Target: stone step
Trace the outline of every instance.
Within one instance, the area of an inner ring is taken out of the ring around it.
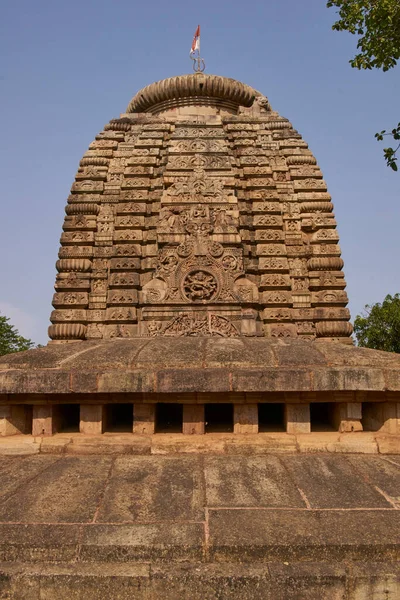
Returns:
[[[400,596],[400,567],[398,563],[384,562],[297,562],[254,562],[250,564],[185,562],[162,564],[155,562],[127,563],[120,562],[85,564],[80,563],[60,564],[42,562],[34,563],[0,563],[0,598],[22,600],[68,600],[75,599],[96,600],[161,600],[252,600],[364,600],[373,599],[397,600]]]
[[[0,456],[18,456],[38,454],[64,454],[87,455],[107,454],[118,455],[127,454],[140,455],[195,454],[220,454],[233,455],[238,454],[261,455],[273,453],[305,453],[312,452],[375,454],[400,454],[400,436],[371,432],[350,433],[326,432],[316,432],[295,435],[283,433],[264,433],[239,435],[222,433],[213,433],[204,435],[156,434],[150,436],[130,434],[108,434],[88,436],[81,434],[56,434],[50,437],[19,435],[0,438]]]
[[[0,562],[48,562],[77,563],[163,561],[170,563],[174,561],[209,561],[247,563],[258,561],[341,561],[349,560],[400,561],[400,511],[395,509],[281,510],[258,508],[234,509],[209,509],[206,522],[164,522],[125,524],[88,524],[66,523],[43,524],[7,523],[0,524]]]

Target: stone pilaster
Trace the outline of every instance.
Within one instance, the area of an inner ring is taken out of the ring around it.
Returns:
[[[310,404],[295,404],[289,403],[285,405],[285,410],[286,432],[292,434],[307,433],[311,433],[310,410]]]
[[[234,404],[234,433],[241,434],[253,433],[258,433],[258,408],[257,404]]]
[[[155,430],[155,404],[134,404],[134,415],[133,432],[138,434],[149,435],[154,434]]]
[[[195,434],[200,435],[205,433],[204,406],[203,404],[183,404],[183,434]]]
[[[103,433],[104,429],[104,405],[90,405],[80,404],[80,425],[79,427],[80,433],[87,435],[99,435]]]
[[[33,436],[47,436],[52,435],[57,432],[57,405],[34,405],[33,408],[32,433]]]

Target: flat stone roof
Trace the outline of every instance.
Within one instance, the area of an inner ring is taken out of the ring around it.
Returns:
[[[355,391],[400,392],[400,355],[356,347],[337,342],[312,342],[263,338],[165,338],[159,337],[91,341],[63,344],[50,344],[43,348],[0,357],[0,395],[25,394],[113,393],[264,392],[310,392]]]
[[[245,600],[308,599],[399,598],[400,514],[399,508],[400,462],[398,457],[356,456],[223,456],[207,456],[54,456],[0,457],[2,480],[0,491],[0,582],[4,598],[86,598],[100,600],[133,598],[155,600],[238,598]]]

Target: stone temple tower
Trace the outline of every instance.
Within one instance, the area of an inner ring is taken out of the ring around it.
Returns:
[[[218,336],[231,338],[241,336],[312,340],[336,340],[352,343],[345,283],[333,205],[315,158],[291,123],[272,109],[267,98],[254,89],[233,79],[199,73],[161,80],[137,92],[120,119],[112,119],[96,137],[81,160],[66,207],[49,335],[54,342],[137,337]]]
[[[400,586],[399,547],[400,355],[357,347],[352,343],[343,267],[331,199],[314,156],[291,123],[272,109],[266,97],[243,83],[223,77],[197,73],[158,81],[139,91],[119,118],[109,121],[82,157],[66,206],[48,346],[0,357],[0,598],[160,600],[269,599],[325,600],[398,599]]]
[[[155,433],[169,431],[182,434],[283,432],[283,436],[329,430],[350,435],[356,431],[400,433],[400,357],[354,347],[333,205],[315,158],[291,123],[272,109],[267,98],[253,88],[229,78],[197,73],[164,79],[138,91],[120,118],[112,119],[96,137],[81,160],[66,206],[49,332],[51,343],[45,348],[0,358],[0,435],[26,433],[41,436],[65,431],[92,435],[120,431],[150,436],[145,444],[153,444]]]

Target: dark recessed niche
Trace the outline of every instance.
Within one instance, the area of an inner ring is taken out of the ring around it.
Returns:
[[[156,406],[156,422],[155,429],[156,433],[182,433],[183,417],[183,405],[175,403],[158,403]]]
[[[322,402],[316,403],[310,403],[310,411],[311,431],[316,432],[335,431],[334,418],[334,412],[335,404],[333,403]]]
[[[58,432],[63,433],[74,433],[79,432],[80,418],[80,404],[61,404],[56,407],[57,421],[57,428]]]
[[[119,433],[132,432],[133,430],[133,404],[107,404],[105,407],[105,432]]]
[[[284,403],[258,403],[258,412],[259,432],[281,432],[285,431],[284,407]]]
[[[222,403],[220,404],[205,404],[205,433],[218,432],[233,432],[233,404]]]

